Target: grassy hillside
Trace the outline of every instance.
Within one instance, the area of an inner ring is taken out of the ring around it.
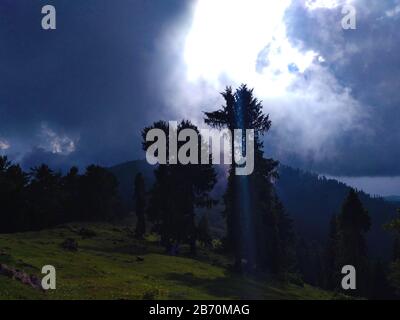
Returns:
[[[85,225],[85,229],[93,231],[96,235],[85,239],[79,234],[83,225],[71,224],[54,229],[37,232],[4,235],[0,235],[0,262],[38,276],[43,265],[54,265],[57,271],[57,289],[43,293],[0,274],[0,299],[250,299],[332,299],[334,295],[309,286],[284,285],[270,280],[266,276],[252,277],[244,277],[230,273],[227,269],[229,262],[226,258],[213,252],[200,250],[199,258],[194,259],[185,255],[185,251],[178,257],[165,255],[163,249],[159,247],[155,238],[150,238],[145,241],[132,240],[131,230],[125,227],[108,225]],[[77,252],[66,251],[59,245],[67,238],[73,238],[80,244]]]

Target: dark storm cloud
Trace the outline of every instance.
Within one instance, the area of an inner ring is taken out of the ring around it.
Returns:
[[[335,175],[400,175],[400,58],[399,54],[400,50],[400,11],[396,11],[396,7],[400,7],[400,1],[361,0],[352,3],[357,10],[357,30],[342,30],[340,22],[343,16],[341,12],[341,6],[335,9],[324,9],[308,10],[305,6],[303,1],[295,1],[286,16],[289,36],[294,43],[301,41],[307,49],[311,49],[320,53],[326,59],[325,63],[338,80],[345,86],[351,89],[352,96],[362,104],[363,114],[367,116],[365,127],[365,134],[359,133],[352,133],[342,136],[337,146],[338,156],[319,163],[310,163],[306,159],[292,158],[291,162],[320,171]]]
[[[57,30],[45,31],[41,29],[41,8],[49,1],[13,0],[3,0],[0,4],[0,140],[5,141],[10,145],[6,152],[20,158],[24,157],[23,162],[31,164],[35,161],[45,161],[60,157],[66,162],[70,159],[80,163],[97,162],[106,165],[140,156],[139,130],[156,114],[163,115],[163,104],[157,93],[156,81],[152,82],[149,76],[155,62],[160,58],[156,56],[158,42],[167,23],[179,18],[185,10],[185,3],[179,0],[165,1],[123,0],[114,1],[104,0],[88,0],[77,3],[65,0],[51,1],[57,11]],[[71,139],[75,147],[66,152],[53,145],[63,139]],[[54,134],[50,137],[43,126]]]
[[[176,22],[190,18],[189,1],[175,0],[162,1],[132,0],[88,0],[77,2],[69,0],[57,0],[50,2],[57,8],[57,31],[45,31],[41,29],[41,8],[49,1],[29,0],[1,0],[0,6],[0,154],[8,153],[28,167],[44,161],[60,168],[91,163],[108,165],[136,158],[144,158],[140,148],[140,129],[152,121],[160,119],[175,120],[177,115],[186,110],[189,115],[193,113],[190,107],[177,111],[166,104],[180,97],[175,92],[163,91],[163,84],[180,59],[182,39],[174,40],[174,33],[165,34],[170,27],[177,25],[186,30],[188,23]],[[340,8],[307,10],[304,0],[294,0],[286,15],[286,25],[289,38],[298,47],[317,52],[326,60],[304,75],[317,78],[307,87],[318,91],[318,100],[326,86],[315,88],[320,82],[333,90],[326,101],[333,106],[322,110],[346,110],[338,106],[348,102],[362,108],[362,129],[345,132],[339,128],[335,141],[317,149],[329,152],[329,156],[317,156],[299,152],[290,154],[290,145],[278,152],[281,145],[297,140],[285,133],[295,132],[294,128],[288,128],[267,143],[269,153],[285,163],[334,175],[400,175],[400,76],[400,40],[400,12],[399,1],[366,0],[353,2],[357,9],[357,30],[342,31],[340,21],[342,17]],[[210,92],[202,87],[187,93],[198,109],[195,96],[208,96]],[[308,111],[307,106],[287,105],[287,109],[299,114],[292,119],[301,119],[301,113]],[[323,131],[313,130],[302,140],[309,141],[313,132],[318,132],[326,138],[335,128]],[[347,120],[347,116],[327,115],[325,119],[326,123],[341,126],[328,118]],[[173,43],[174,50],[163,50],[165,37],[168,43]],[[272,118],[274,124],[288,122],[286,115],[279,120]],[[324,129],[322,124],[309,123],[309,127]],[[266,67],[262,52],[259,67]],[[279,106],[285,104],[284,99],[276,102]],[[337,96],[335,87],[343,89]],[[281,126],[276,125],[272,130],[280,130]],[[351,90],[349,96],[344,88]]]

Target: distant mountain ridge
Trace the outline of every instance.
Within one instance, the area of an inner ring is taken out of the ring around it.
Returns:
[[[279,170],[280,178],[276,185],[279,196],[285,207],[294,220],[297,232],[303,237],[316,242],[325,241],[328,233],[329,226],[329,222],[333,214],[339,214],[343,201],[351,187],[339,181],[298,169],[294,169],[290,167],[281,165]],[[361,191],[358,191],[360,199],[371,218],[372,227],[368,234],[368,245],[370,254],[375,258],[390,259],[392,255],[393,247],[392,237],[388,232],[383,229],[383,225],[392,219],[396,213],[396,206],[392,203],[386,201],[381,197],[373,197]]]
[[[349,191],[350,187],[343,183],[333,179],[328,179],[319,175],[283,165],[279,166],[279,178],[276,184],[277,192],[287,211],[294,220],[295,230],[299,237],[322,246],[327,238],[329,223],[332,215],[340,212],[342,203]],[[396,214],[396,205],[379,197],[373,197],[363,192],[359,192],[360,199],[371,216],[372,227],[368,235],[368,244],[371,256],[384,259],[390,259],[392,252],[392,237],[381,227],[386,223]],[[133,183],[135,175],[139,172],[143,174],[148,190],[155,180],[153,172],[155,167],[150,165],[144,160],[137,160],[128,162],[109,168],[116,176],[120,184],[119,188],[121,197],[125,205],[132,208]],[[226,182],[225,166],[215,166],[218,174],[218,182],[213,192],[214,197],[220,199],[225,190]],[[223,205],[221,200],[220,204],[209,212],[210,224],[214,224],[221,233],[224,225],[221,213]]]
[[[400,196],[396,195],[390,195],[392,196],[388,196],[384,197],[385,200],[389,202],[398,203],[400,203]]]

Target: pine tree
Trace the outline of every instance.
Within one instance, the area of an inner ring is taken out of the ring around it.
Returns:
[[[81,201],[81,177],[79,174],[79,169],[76,167],[72,167],[66,175],[62,178],[63,204],[63,212],[62,223],[69,222],[74,220],[78,221],[81,217],[82,213],[80,199]]]
[[[84,221],[107,221],[118,215],[119,207],[120,209],[118,194],[118,182],[115,176],[111,172],[104,168],[96,165],[91,165],[86,168],[86,172],[81,178],[81,199],[83,216],[80,219]]]
[[[61,174],[53,172],[47,165],[43,164],[30,170],[30,183],[27,190],[28,194],[29,210],[28,217],[29,225],[31,230],[36,230],[53,226],[59,221],[62,216],[62,195],[61,190],[62,186],[61,181]]]
[[[337,288],[339,281],[338,274],[339,274],[337,257],[338,243],[338,235],[337,216],[333,215],[331,219],[329,231],[329,236],[326,248],[325,247],[324,258],[325,282],[323,287],[329,290],[333,290]]]
[[[346,265],[351,265],[355,267],[357,274],[357,289],[349,293],[362,296],[366,296],[368,292],[368,282],[369,268],[366,242],[365,235],[369,230],[371,226],[370,218],[367,211],[364,208],[355,190],[351,189],[343,204],[341,213],[338,217],[339,242],[338,247],[338,265],[340,269]]]
[[[315,285],[318,287],[323,288],[325,280],[325,276],[324,271],[322,253],[321,255],[321,250],[318,248],[315,253],[315,257],[314,255],[315,260],[314,265],[315,263]]]
[[[296,253],[297,257],[296,259],[298,272],[301,274],[303,281],[309,284],[315,284],[315,273],[312,256],[312,249],[309,243],[305,239],[301,238],[296,242]]]
[[[400,252],[399,248],[400,230],[400,209],[398,209],[398,215],[389,223],[384,227],[389,231],[393,232],[395,236],[393,261],[390,266],[390,271],[388,276],[390,283],[397,291],[398,296],[400,296]]]
[[[284,268],[282,262],[282,253],[287,249],[283,248],[286,244],[281,235],[286,233],[279,228],[289,224],[279,224],[283,217],[278,205],[278,201],[273,186],[273,179],[277,177],[276,170],[279,162],[263,158],[263,147],[262,136],[268,132],[271,126],[269,115],[264,115],[262,104],[253,94],[253,90],[249,89],[244,84],[234,92],[229,86],[222,94],[226,104],[216,111],[205,113],[205,122],[212,127],[219,129],[227,128],[232,132],[236,129],[241,129],[244,135],[246,129],[254,129],[254,172],[248,176],[236,176],[237,165],[234,161],[230,167],[227,188],[224,198],[225,209],[223,214],[226,220],[227,228],[226,247],[234,256],[236,269],[241,270],[242,261],[246,261],[248,268],[252,269],[255,267],[266,268],[275,273],[282,272]],[[231,139],[231,153],[234,154],[234,139]]]
[[[171,251],[182,243],[188,243],[192,254],[196,254],[196,247],[197,233],[195,221],[195,208],[209,208],[215,204],[215,200],[211,198],[210,193],[216,182],[216,176],[214,168],[211,164],[172,164],[168,162],[165,164],[160,164],[155,171],[155,175],[156,181],[150,193],[149,205],[147,211],[147,215],[149,219],[153,224],[154,230],[160,234],[162,243],[170,253]],[[184,120],[179,123],[175,133],[177,136],[182,130],[191,129],[197,133],[198,145],[198,159],[197,163],[201,163],[201,150],[204,146],[204,142],[197,127],[190,122]],[[158,121],[151,126],[144,129],[142,133],[143,141],[143,149],[146,151],[151,144],[146,141],[147,132],[152,129],[159,129],[163,131],[168,140],[170,131],[169,124],[163,121]],[[178,141],[178,151],[185,142],[187,141]],[[167,159],[169,159],[169,150],[167,147]]]
[[[211,245],[212,239],[210,233],[208,219],[207,214],[204,214],[201,218],[198,224],[197,231],[198,229],[198,239],[201,244],[206,247],[212,246]]]
[[[137,218],[135,233],[135,237],[138,239],[142,239],[146,231],[145,218],[145,208],[146,204],[145,193],[146,193],[145,188],[145,182],[142,174],[138,173],[135,178],[134,186],[134,192],[135,210]]]
[[[11,166],[11,162],[9,161],[7,156],[0,156],[0,174],[1,174],[5,173],[10,166]]]
[[[25,191],[28,181],[28,175],[23,171],[19,165],[13,165],[6,156],[0,157],[0,233],[8,233],[27,230],[28,226],[26,222],[27,214],[26,189]]]
[[[369,299],[376,300],[385,300],[393,298],[393,293],[388,281],[386,271],[382,262],[379,260],[375,262],[375,263],[372,269],[371,276],[371,283],[370,290]]]
[[[392,261],[400,260],[400,235],[396,235],[394,240],[393,249]]]
[[[279,246],[278,261],[277,267],[275,271],[285,278],[288,272],[294,272],[296,265],[296,254],[295,249],[296,241],[295,234],[293,228],[293,221],[289,215],[285,211],[283,204],[279,201],[277,196],[274,197],[275,202],[274,211],[277,217],[277,225]]]

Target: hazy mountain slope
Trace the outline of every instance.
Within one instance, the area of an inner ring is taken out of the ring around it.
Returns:
[[[133,191],[134,181],[136,174],[140,172],[143,174],[146,184],[147,190],[153,184],[155,179],[153,172],[155,167],[150,165],[144,160],[137,160],[133,161],[127,162],[109,168],[110,171],[118,178],[119,184],[120,195],[125,205],[129,206],[131,208],[133,205]]]
[[[350,187],[338,181],[319,176],[315,174],[292,168],[285,166],[280,166],[280,178],[276,185],[279,195],[287,210],[294,219],[297,232],[304,238],[318,242],[324,241],[328,232],[329,222],[333,214],[340,213],[342,203],[348,192]],[[372,225],[371,230],[368,235],[368,244],[371,255],[375,257],[390,258],[392,250],[392,241],[391,237],[387,232],[383,230],[382,226],[392,218],[396,211],[395,206],[381,198],[372,197],[364,192],[359,192],[360,198],[371,217]]]
[[[399,206],[400,206],[400,196],[394,195],[385,197],[384,198],[386,201],[391,202]]]

